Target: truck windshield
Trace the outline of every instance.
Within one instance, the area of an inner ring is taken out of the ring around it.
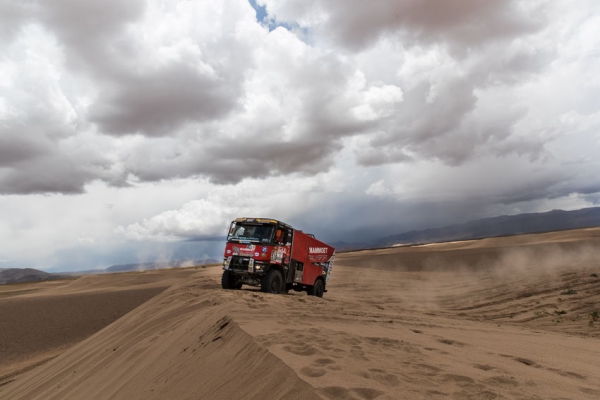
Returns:
[[[228,237],[228,241],[247,242],[257,242],[266,243],[271,242],[273,233],[275,226],[271,224],[251,224],[240,222],[232,224]]]

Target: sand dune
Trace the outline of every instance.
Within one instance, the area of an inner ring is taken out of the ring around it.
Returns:
[[[60,320],[61,300],[89,298],[89,305],[64,312],[89,330],[86,338],[51,344],[58,355],[50,360],[15,361],[23,352],[43,353],[43,349],[31,350],[32,344],[17,351],[11,341],[0,353],[0,398],[21,399],[105,398],[204,399],[317,399],[600,399],[600,229],[581,230],[415,247],[404,247],[339,254],[328,292],[322,300],[302,293],[268,295],[249,287],[237,292],[219,288],[220,267],[79,278],[74,281],[33,284],[18,290],[0,292],[0,311],[32,309],[30,301],[46,300],[46,314]],[[113,311],[120,302],[106,299],[143,293],[150,297],[154,289],[158,293],[135,309],[130,301],[131,311],[93,334],[91,322],[82,317],[94,306]],[[24,328],[41,332],[53,323],[51,318],[3,323],[0,334]]]

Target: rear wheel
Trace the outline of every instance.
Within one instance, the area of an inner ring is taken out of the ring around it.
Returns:
[[[315,296],[322,298],[323,297],[324,289],[324,284],[322,280],[321,279],[317,279],[314,286],[309,287],[308,291],[308,295]]]
[[[278,294],[282,291],[283,285],[283,277],[281,273],[278,269],[272,268],[267,273],[262,279],[261,284],[261,291],[268,293]]]
[[[242,287],[242,283],[240,283],[238,277],[227,270],[226,269],[223,273],[221,281],[222,287],[224,289],[239,289]]]

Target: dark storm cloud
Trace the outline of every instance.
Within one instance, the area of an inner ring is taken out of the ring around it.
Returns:
[[[425,83],[405,92],[405,100],[395,116],[386,123],[383,129],[372,135],[367,146],[357,150],[357,160],[359,164],[369,166],[423,159],[440,160],[449,165],[457,166],[473,158],[484,156],[502,156],[517,154],[536,159],[544,153],[545,139],[538,137],[514,137],[514,125],[527,115],[527,108],[515,105],[505,105],[497,107],[490,112],[482,107],[474,93],[476,88],[467,80],[447,80],[445,86],[433,101],[427,100],[427,94],[430,89],[429,85]]]
[[[100,134],[115,136],[138,134],[148,137],[178,137],[179,130],[195,123],[221,119],[238,106],[245,70],[252,66],[252,48],[231,33],[226,20],[208,37],[194,37],[194,31],[166,42],[166,46],[176,46],[167,55],[171,59],[162,59],[145,40],[143,29],[154,29],[142,23],[146,7],[145,1],[88,3],[68,0],[44,2],[24,1],[20,7],[6,2],[0,3],[1,36],[10,47],[10,53],[3,53],[14,65],[27,64],[26,72],[17,74],[7,89],[0,86],[0,112],[2,117],[0,149],[0,193],[81,193],[85,184],[95,179],[101,179],[112,185],[123,186],[130,171],[120,169],[120,160],[114,156],[118,151],[105,141],[88,134],[85,140],[81,129],[89,130],[95,126]],[[193,174],[181,166],[172,170],[170,175],[162,175],[159,171],[147,172],[147,176],[159,175],[165,179]],[[45,36],[54,48],[49,53],[39,48],[40,36]],[[183,43],[188,47],[180,52],[176,47]],[[75,109],[82,100],[90,105]],[[103,144],[84,143],[87,138]],[[2,109],[4,99],[8,112]],[[16,40],[26,41],[18,46]]]
[[[174,149],[170,156],[166,153],[151,154],[151,150],[145,152],[144,148],[140,148],[127,159],[127,169],[142,181],[158,181],[175,177],[184,178],[196,176],[208,177],[213,183],[224,184],[236,183],[246,178],[262,178],[270,176],[284,175],[299,172],[310,175],[319,173],[331,166],[335,153],[341,149],[341,143],[316,136],[314,137],[307,136],[291,141],[284,141],[276,135],[256,135],[237,140],[214,140],[210,143],[197,143],[186,149]],[[164,148],[175,144],[165,143]]]
[[[71,134],[69,127],[55,121],[52,115],[52,111],[40,106],[46,99],[40,99],[37,112],[32,113],[26,118],[10,117],[0,122],[0,194],[67,193],[65,194],[82,193],[85,183],[97,177],[97,171],[102,169],[101,157],[95,155],[70,153],[65,155],[59,144],[59,139],[67,137]]]
[[[424,82],[412,89],[405,92],[402,106],[383,132],[374,136],[370,143],[373,150],[358,154],[358,162],[364,165],[375,165],[403,161],[410,158],[409,154],[416,154],[441,157],[452,163],[456,163],[465,158],[470,149],[463,147],[453,149],[444,145],[438,145],[439,141],[448,142],[455,139],[451,137],[451,132],[459,126],[465,114],[472,111],[476,105],[476,99],[473,93],[473,87],[470,82],[459,79],[447,81],[442,93],[438,94],[438,98],[432,101],[426,100],[432,85]]]
[[[337,43],[354,50],[365,48],[384,35],[400,35],[404,44],[427,45],[436,42],[445,43],[458,53],[464,54],[467,50],[476,48],[489,41],[500,40],[535,30],[541,26],[542,10],[537,6],[525,11],[523,1],[494,1],[464,0],[442,1],[436,0],[356,1],[350,6],[346,3],[333,0],[314,0],[310,2],[296,0],[275,7],[276,18],[289,19],[293,17],[300,21],[314,12],[327,15],[323,22],[308,28],[315,28],[319,33],[330,37]]]
[[[40,19],[65,47],[65,52],[69,65],[79,72],[92,77],[100,90],[99,96],[90,107],[89,121],[97,124],[101,133],[116,135],[137,133],[148,136],[160,136],[171,135],[175,130],[189,121],[201,121],[220,118],[235,107],[244,69],[248,64],[248,49],[243,48],[228,36],[228,32],[216,32],[211,40],[219,43],[195,43],[203,50],[202,65],[197,64],[200,60],[183,55],[177,60],[162,66],[152,65],[157,61],[145,61],[150,55],[144,54],[131,29],[132,24],[139,21],[145,9],[145,1],[85,3],[73,0],[62,0],[48,4],[44,3],[38,13]],[[207,66],[214,67],[212,75],[200,69]]]
[[[15,167],[3,173],[0,169],[0,194],[19,194],[52,193],[75,194],[82,193],[84,184],[94,178],[95,174],[88,172],[75,163],[60,156],[52,157],[40,157],[28,162],[15,165]]]
[[[114,73],[122,57],[133,50],[127,39],[123,40],[123,32],[129,24],[141,17],[145,4],[143,0],[122,1],[112,0],[97,2],[83,2],[75,0],[52,0],[38,3],[36,17],[65,46],[65,53],[69,62],[74,66],[87,72],[94,71],[100,78]]]
[[[390,79],[404,91],[404,100],[391,116],[381,121],[375,121],[366,129],[372,132],[357,151],[358,164],[369,166],[423,159],[438,159],[450,165],[459,165],[469,159],[483,154],[501,156],[514,152],[536,158],[543,153],[544,141],[538,138],[524,139],[513,136],[515,124],[528,114],[524,106],[501,104],[494,110],[485,110],[480,97],[482,92],[501,85],[515,85],[534,78],[556,58],[555,45],[527,39],[544,28],[548,16],[544,3],[510,1],[500,2],[484,2],[476,0],[444,1],[401,0],[388,2],[358,1],[349,7],[344,3],[326,0],[307,3],[294,1],[283,4],[266,2],[273,10],[275,18],[305,22],[318,38],[327,37],[350,51],[370,51],[379,39],[397,44],[391,48],[408,53],[415,49],[439,60],[439,65],[431,62],[417,70],[414,76],[398,74]],[[406,59],[401,59],[395,70],[400,71]]]
[[[156,181],[176,177],[183,178],[195,176],[207,177],[214,183],[225,184],[236,183],[246,178],[259,178],[296,173],[313,175],[326,170],[332,165],[335,155],[342,147],[342,138],[361,132],[368,126],[350,115],[350,107],[355,104],[346,99],[346,92],[351,84],[354,70],[348,65],[329,55],[305,59],[284,54],[272,53],[270,58],[248,71],[251,79],[263,79],[261,67],[274,69],[265,84],[274,88],[266,94],[269,101],[277,104],[275,113],[268,109],[265,114],[241,108],[222,122],[190,123],[182,129],[178,136],[158,138],[133,150],[125,162],[127,170],[143,181]],[[255,96],[253,92],[245,92],[243,96]]]
[[[20,29],[23,23],[30,18],[31,10],[31,4],[24,2],[16,2],[9,0],[0,0],[0,44],[10,42]]]
[[[485,207],[485,203],[467,200],[458,202],[449,200],[441,201],[412,201],[408,200],[399,202],[388,198],[375,198],[359,193],[345,193],[343,202],[333,198],[324,198],[315,203],[311,210],[295,215],[287,222],[300,229],[307,230],[322,240],[334,242],[341,241],[360,243],[367,243],[379,238],[395,233],[400,233],[413,230],[444,226],[482,217]]]
[[[34,137],[28,136],[26,127],[15,123],[9,123],[6,121],[0,124],[0,168],[14,166],[16,163],[31,160],[47,153],[48,151],[43,142],[42,143]]]
[[[219,2],[219,18],[210,11],[196,12],[194,22],[180,31],[177,23],[156,26],[177,10],[159,9],[144,1],[90,3],[73,0],[57,0],[45,2],[0,3],[4,24],[0,34],[12,41],[28,23],[40,24],[59,50],[57,59],[56,84],[41,100],[27,102],[19,116],[7,119],[9,128],[0,141],[1,189],[3,193],[81,192],[86,184],[97,178],[115,186],[125,186],[130,175],[142,182],[201,176],[219,184],[295,173],[312,175],[330,169],[348,137],[357,136],[362,145],[355,149],[358,165],[370,166],[436,159],[456,167],[474,158],[516,154],[535,159],[544,154],[544,136],[525,138],[514,135],[515,125],[529,113],[527,107],[496,103],[481,93],[502,85],[510,92],[513,85],[536,76],[555,56],[552,44],[545,48],[527,40],[542,28],[545,16],[543,7],[521,2],[407,0],[388,2],[359,1],[351,3],[324,1],[278,3],[272,18],[304,20],[312,8],[326,16],[306,28],[314,33],[314,43],[307,45],[281,26],[267,34],[265,29],[242,31],[255,21],[250,3]],[[374,73],[364,72],[356,57],[388,40],[398,52],[423,51],[435,59],[423,68],[401,70],[409,57],[372,60]],[[75,117],[61,125],[55,122],[53,109],[42,104],[55,104],[57,91]],[[367,101],[370,88],[396,88],[396,99],[390,102],[383,90]],[[396,61],[389,74],[377,75],[377,63],[384,63]],[[23,87],[23,93],[39,83],[35,75]],[[44,174],[63,177],[67,182],[46,178]],[[248,40],[248,32],[257,33],[256,40]],[[515,37],[519,39],[514,48],[507,49]],[[89,139],[103,145],[79,143]],[[175,22],[187,23],[182,13]],[[81,152],[73,150],[85,146],[92,150]],[[382,112],[376,107],[387,101]]]
[[[239,152],[227,145],[220,146],[214,154],[218,156],[210,164],[203,166],[203,170],[209,171],[211,179],[217,183],[235,183],[246,177],[265,177],[271,175],[289,174],[301,171],[306,174],[313,175],[325,170],[331,165],[332,155],[341,148],[341,144],[334,142],[325,142],[306,138],[302,140],[289,143],[281,142],[270,143],[259,141],[252,145],[248,145]],[[219,167],[211,171],[211,165]]]
[[[191,121],[202,121],[222,117],[235,107],[237,93],[235,88],[216,79],[200,75],[197,70],[188,65],[174,64],[143,76],[132,76],[122,79],[122,84],[114,88],[112,92],[107,90],[91,109],[90,120],[97,123],[101,132],[112,135],[138,133],[148,136],[163,136],[171,134],[177,129]]]
[[[82,145],[67,147],[61,146],[61,139],[69,138],[72,133],[71,127],[56,122],[46,111],[18,121],[12,118],[0,122],[0,194],[63,193],[67,194],[82,193],[87,182],[104,177],[112,183],[117,184],[119,176],[112,177],[104,172],[111,167],[104,155],[95,150],[84,149]],[[89,147],[94,148],[93,144]]]

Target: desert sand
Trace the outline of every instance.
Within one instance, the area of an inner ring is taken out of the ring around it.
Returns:
[[[600,228],[550,233],[419,246],[409,246],[337,254],[332,277],[323,298],[308,297],[305,292],[271,296],[251,287],[229,291],[220,288],[220,266],[83,277],[73,280],[0,287],[0,399],[596,399],[600,396]]]

